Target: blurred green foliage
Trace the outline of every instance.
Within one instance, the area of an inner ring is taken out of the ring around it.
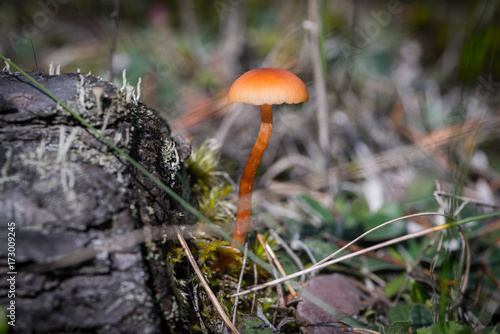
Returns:
[[[398,88],[394,70],[398,65],[407,70],[397,73],[416,77],[415,97],[427,96],[426,83],[433,80],[438,88],[438,95],[458,90],[453,110],[441,110],[426,98],[418,101],[417,111],[420,122],[406,121],[423,134],[466,119],[465,99],[469,94],[498,107],[498,79],[500,75],[500,2],[491,0],[479,1],[414,1],[320,0],[320,61],[325,76],[331,111],[352,107],[350,118],[361,121],[370,112],[384,124],[394,112],[396,97],[393,92],[386,93],[388,80]],[[115,82],[121,86],[121,71],[127,68],[127,80],[134,85],[142,78],[143,100],[173,118],[227,89],[235,76],[266,61],[266,65],[298,66],[309,85],[313,79],[309,56],[307,2],[301,0],[273,1],[257,0],[215,0],[143,1],[121,0],[114,63]],[[405,332],[410,320],[412,328],[420,333],[446,333],[471,331],[452,321],[432,324],[436,311],[441,319],[458,320],[455,304],[460,301],[484,326],[495,316],[483,306],[497,286],[500,270],[498,241],[500,233],[497,229],[485,235],[482,224],[470,223],[464,227],[468,247],[474,255],[471,262],[470,287],[482,283],[483,291],[477,297],[479,305],[472,305],[469,299],[475,291],[469,291],[465,301],[456,293],[463,271],[459,264],[463,243],[453,248],[460,236],[456,230],[447,231],[442,240],[431,245],[429,239],[410,240],[390,248],[384,253],[396,261],[389,262],[376,258],[356,258],[327,269],[349,272],[364,278],[367,274],[379,275],[386,283],[384,290],[387,298],[400,295],[403,302],[387,310],[388,333]],[[49,63],[62,64],[62,72],[89,71],[106,79],[115,1],[26,0],[3,2],[0,17],[0,52],[28,70],[36,68],[32,47],[27,37],[31,36],[39,67],[47,71]],[[403,195],[403,204],[385,198],[383,205],[375,211],[370,211],[370,199],[357,187],[335,189],[335,196],[322,201],[309,194],[286,199],[296,205],[294,215],[285,218],[263,212],[260,216],[298,245],[295,250],[305,265],[312,265],[311,256],[319,260],[339,249],[340,241],[347,241],[384,222],[411,212],[439,209],[433,194],[436,179],[453,180],[459,189],[480,176],[470,172],[470,152],[458,145],[449,155],[451,160],[460,162],[452,172],[426,165],[416,169]],[[218,148],[205,143],[193,152],[187,163],[198,207],[206,217],[222,225],[228,225],[232,220],[233,203],[228,200],[231,188],[222,177],[220,154]],[[227,250],[227,243],[208,236],[197,243],[202,270],[207,278],[213,278],[210,266],[219,251]],[[378,230],[356,244],[363,248],[408,233],[409,220],[404,220]],[[497,137],[493,137],[482,144],[493,172],[500,172]],[[269,237],[269,242],[277,249],[286,272],[291,273],[299,269]],[[292,140],[301,143],[291,149],[302,153],[315,148],[298,132]],[[334,163],[353,158],[349,145],[342,142],[344,157],[338,154],[330,158]],[[264,326],[257,318],[248,318],[243,322],[249,333]],[[201,312],[209,327],[216,327],[214,310],[208,307]],[[258,301],[266,312],[276,303],[276,295],[268,295]],[[366,129],[356,124],[360,140],[375,141]],[[252,251],[265,260],[263,248],[251,238]],[[406,51],[406,64],[402,60],[403,46],[415,42],[418,47]],[[478,214],[478,209],[466,207],[460,214],[466,217]],[[222,289],[227,282],[218,279],[210,282]],[[371,322],[377,312],[370,308],[365,314]],[[363,86],[369,79],[376,83],[377,89]],[[439,297],[438,309],[432,309],[432,300]],[[259,269],[259,278],[264,279],[270,275]],[[243,285],[249,285],[254,277],[245,277]],[[312,118],[310,110],[305,107],[301,112]],[[492,276],[483,278],[485,268],[491,271]],[[282,141],[290,140],[290,133],[282,134]],[[171,259],[173,266],[181,257]],[[408,141],[402,141],[393,145],[405,145]],[[302,132],[310,130],[304,125]]]

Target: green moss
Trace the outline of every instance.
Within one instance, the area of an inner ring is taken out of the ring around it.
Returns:
[[[198,148],[193,150],[192,154],[187,161],[187,170],[192,180],[192,190],[195,197],[199,211],[212,222],[222,227],[226,226],[233,220],[234,212],[234,206],[227,200],[232,188],[223,177],[224,172],[219,169],[220,165],[219,145],[211,145],[210,141],[206,141]]]
[[[221,179],[223,172],[217,169],[220,164],[220,155],[219,153],[220,147],[211,143],[211,141],[206,141],[196,149],[193,150],[190,156],[186,161],[188,173],[190,174],[194,182],[194,190],[199,191],[198,186],[203,185],[209,187],[213,187],[223,182]]]

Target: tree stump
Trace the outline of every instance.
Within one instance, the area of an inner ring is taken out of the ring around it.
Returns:
[[[94,135],[67,112],[20,74],[0,72],[0,277],[14,277],[14,285],[5,279],[0,280],[0,303],[5,309],[9,323],[15,317],[15,333],[139,333],[182,332],[184,324],[180,311],[182,302],[176,298],[177,280],[190,276],[188,267],[169,265],[170,239],[168,225],[184,223],[183,209],[153,183]],[[190,153],[190,146],[178,137],[173,137],[168,124],[152,109],[131,99],[117,87],[91,75],[78,74],[44,75],[39,71],[29,73],[63,102],[185,199],[189,196],[189,187],[183,163]],[[8,229],[13,225],[14,229],[14,255],[8,254]],[[13,255],[15,260],[13,268],[6,265]],[[7,309],[14,300],[14,311]],[[14,287],[14,296],[9,294]]]

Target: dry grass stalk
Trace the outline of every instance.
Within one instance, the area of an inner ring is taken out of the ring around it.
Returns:
[[[186,241],[177,228],[177,237],[189,261],[200,281],[207,294],[215,309],[218,313],[227,327],[228,327],[232,334],[239,334],[239,332],[224,311],[217,298],[210,288],[196,262],[192,254]]]
[[[278,274],[277,276],[276,268],[273,264],[273,263],[272,259],[267,249],[266,244],[263,239],[263,236],[259,233],[256,234],[257,238],[259,242],[263,248],[270,265],[273,269],[273,273],[276,279],[278,279]],[[277,283],[276,287],[279,300],[282,307],[285,307],[286,304],[284,299],[282,290],[280,285],[278,284]],[[233,295],[236,296],[236,295],[237,294]]]
[[[243,278],[243,276],[247,259],[248,247],[248,242],[246,242],[243,257],[242,265],[240,274],[237,287],[237,293],[240,291],[241,285]],[[237,295],[235,298],[233,310],[233,316],[232,320],[234,324],[236,321],[236,317],[238,302],[239,298]]]
[[[251,288],[240,293],[237,295],[242,295],[257,291],[268,287],[277,285],[281,283],[300,276],[329,266],[343,261],[352,258],[362,255],[366,253],[386,247],[403,241],[415,238],[434,232],[446,229],[451,225],[448,224],[444,224],[406,235],[386,241],[364,249],[323,263],[289,275]],[[443,215],[440,213],[435,213],[435,215]],[[234,293],[233,297],[236,297]]]

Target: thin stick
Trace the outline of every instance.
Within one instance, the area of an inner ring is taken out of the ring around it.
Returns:
[[[254,279],[254,285],[257,285],[258,281],[258,276],[257,265],[254,261],[253,265]],[[251,313],[254,313],[256,303],[257,295],[255,292],[253,295],[251,309]]]
[[[111,15],[112,21],[111,39],[109,59],[108,60],[108,80],[109,82],[113,82],[114,77],[113,68],[113,58],[116,46],[116,38],[118,26],[118,22],[120,5],[120,0],[115,0],[115,6],[114,10]]]
[[[31,45],[34,58],[36,70],[38,70],[38,67],[36,55],[32,39],[31,35],[29,35],[29,38]]]
[[[477,277],[478,282],[476,290],[476,295],[474,299],[474,306],[476,306],[479,301],[481,291],[482,291],[483,282],[484,276],[484,272],[482,267],[479,267],[478,274],[478,279]]]
[[[324,156],[325,162],[327,161],[330,153],[329,128],[328,113],[328,106],[327,102],[325,81],[323,75],[322,62],[320,53],[319,34],[320,24],[318,17],[318,7],[317,0],[308,0],[309,21],[311,22],[310,32],[311,42],[311,55],[313,66],[314,86],[316,94],[318,113],[318,130],[320,147]]]
[[[210,288],[209,284],[206,281],[194,258],[187,243],[177,228],[177,237],[190,263],[198,277],[208,296],[214,307],[222,319],[225,324],[233,334],[239,334],[239,332],[233,324],[218,301],[217,298]]]
[[[302,270],[305,268],[299,258],[288,245],[275,231],[266,224],[269,228],[269,231],[271,235],[280,245],[287,253],[292,259],[300,270]],[[306,282],[305,281],[305,276],[302,276],[301,279],[302,283]]]
[[[461,281],[460,288],[460,295],[458,300],[455,304],[459,304],[463,298],[469,279],[470,271],[470,267],[471,261],[469,244],[464,231],[462,227],[458,226],[457,228],[459,233],[462,240],[463,247],[462,247],[460,263],[458,272],[461,272],[465,260],[465,268],[463,276]]]
[[[435,195],[451,197],[452,198],[458,199],[466,202],[475,204],[477,205],[490,207],[495,208],[499,208],[500,206],[494,203],[489,203],[470,197],[457,195],[449,193],[444,191],[440,191],[436,190],[434,193]]]
[[[432,216],[440,215],[446,217],[444,214],[433,212],[426,212],[422,213],[413,214],[397,218],[384,223],[377,226],[373,228],[362,234],[336,251],[332,254],[328,256],[324,259],[310,267],[314,267],[319,266],[335,256],[339,253],[347,248],[361,239],[365,236],[378,229],[382,227],[393,223],[401,220],[416,217],[433,215]]]
[[[189,292],[193,300],[193,304],[194,310],[198,319],[199,320],[201,329],[206,333],[207,331],[200,312],[198,301],[198,293],[197,284],[196,282],[192,282],[192,288]]]
[[[245,243],[245,247],[243,257],[242,266],[239,278],[237,289],[237,294],[240,290],[242,281],[245,269],[245,264],[246,266],[248,247],[248,243]],[[237,306],[238,304],[239,298],[237,295],[235,298],[233,312],[232,322],[235,323],[236,321]]]
[[[439,309],[439,304],[438,306],[439,298],[439,294],[437,293],[435,276],[434,274],[437,263],[439,256],[439,254],[441,251],[444,238],[444,233],[439,234],[439,240],[433,260],[431,264],[430,272],[430,276],[432,284],[431,285],[433,293],[432,297],[432,301],[434,309]],[[439,316],[438,312],[435,312],[433,316],[433,321],[437,322]]]
[[[273,264],[271,257],[268,251],[262,235],[259,233],[256,234],[257,238],[259,242],[263,248],[269,262],[273,270],[273,273],[276,279],[278,278],[278,274],[277,273],[276,268]],[[278,297],[282,306],[285,307],[286,305],[283,295],[281,287],[278,283],[276,286]]]
[[[265,242],[265,246],[274,263],[282,275],[285,276],[287,275],[280,263],[274,252],[270,246],[269,243]],[[289,290],[291,295],[294,297],[298,296],[297,295],[296,291],[293,288],[289,283],[290,282],[285,282]]]
[[[279,284],[283,282],[331,265],[366,253],[407,240],[422,236],[429,233],[446,229],[453,226],[456,226],[470,222],[493,217],[500,215],[500,212],[493,212],[493,213],[472,217],[458,221],[437,226],[396,238],[364,249],[321,264],[321,265],[310,267],[304,270],[289,275],[251,288],[238,294],[238,295],[242,295],[257,291],[265,288]],[[443,215],[439,213],[435,213],[435,215]],[[236,295],[232,295],[234,298]]]

